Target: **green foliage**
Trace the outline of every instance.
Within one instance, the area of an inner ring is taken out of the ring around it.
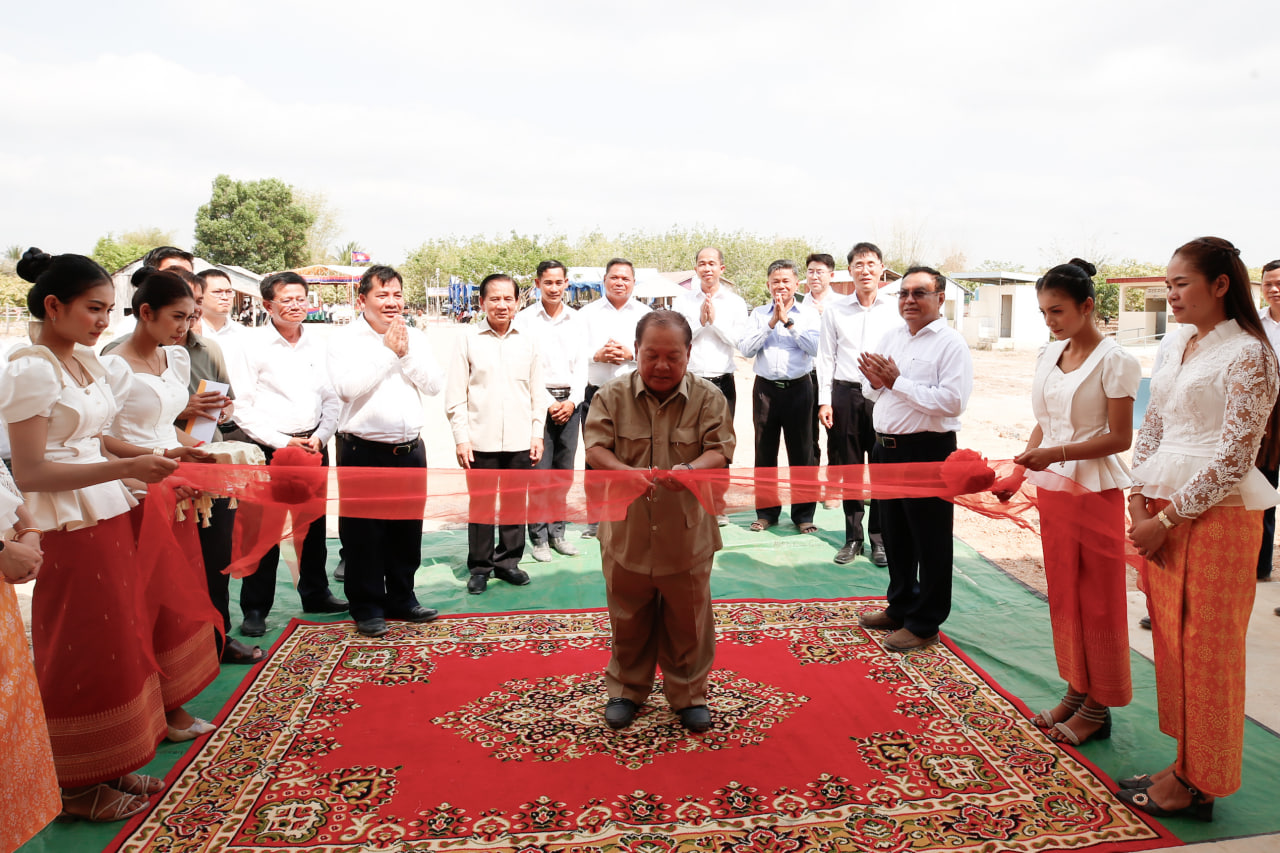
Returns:
[[[278,179],[266,179],[258,181],[237,181],[224,174],[214,178],[210,202],[197,209],[195,230],[195,253],[213,263],[238,265],[257,272],[265,273],[303,266],[308,262],[308,233],[317,215],[295,199],[291,187]]]
[[[4,259],[13,262],[20,260],[25,250],[20,244],[12,244],[4,250]]]
[[[358,241],[353,240],[334,248],[332,258],[332,262],[340,265],[352,265],[352,253],[358,251],[363,251]]]
[[[118,236],[112,232],[98,240],[91,257],[110,272],[114,272],[141,258],[158,246],[174,245],[174,233],[155,227],[125,231]]]
[[[985,272],[1025,272],[1025,267],[1019,263],[987,259],[978,264],[972,271]]]
[[[331,206],[324,192],[304,190],[293,188],[293,196],[294,202],[307,210],[313,217],[312,223],[307,230],[306,264],[337,263],[347,263],[347,261],[335,260],[329,257],[328,247],[332,241],[336,239],[340,230],[340,223],[337,214]]]
[[[1095,304],[1097,314],[1102,317],[1115,318],[1119,316],[1119,285],[1106,283],[1108,278],[1133,278],[1165,275],[1165,265],[1140,262],[1134,259],[1125,259],[1118,262],[1101,264],[1093,280],[1095,285]],[[1145,289],[1131,288],[1126,293],[1126,311],[1143,311],[1145,307]]]
[[[768,301],[765,272],[769,263],[780,258],[790,258],[802,266],[806,255],[816,250],[808,239],[775,237],[764,238],[741,231],[723,232],[716,229],[671,229],[663,233],[633,232],[610,236],[594,230],[572,241],[565,235],[523,235],[513,231],[507,237],[449,237],[430,240],[412,252],[400,269],[405,278],[406,302],[411,305],[423,305],[425,286],[447,286],[450,274],[475,284],[490,273],[503,272],[513,276],[523,285],[531,284],[538,262],[552,257],[570,266],[603,266],[613,257],[625,257],[639,267],[655,267],[664,271],[692,270],[697,251],[711,245],[723,251],[727,278],[734,283],[738,293],[753,307]]]
[[[26,307],[26,296],[32,285],[15,274],[5,272],[0,274],[0,306],[8,307],[13,306]]]

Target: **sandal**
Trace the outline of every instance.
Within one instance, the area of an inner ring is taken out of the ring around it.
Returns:
[[[750,524],[749,529],[754,532],[762,532],[774,526],[774,522],[764,519],[758,518]]]
[[[1067,711],[1067,719],[1076,713],[1083,703],[1087,694],[1083,693],[1074,693],[1069,688],[1059,704]],[[1059,722],[1053,718],[1052,709],[1045,709],[1032,719],[1036,726],[1046,730],[1054,728]]]
[[[115,790],[136,796],[149,796],[163,791],[165,786],[163,780],[152,776],[136,773],[130,773],[117,779],[103,783]]]
[[[819,531],[817,525],[810,522],[797,524],[798,529],[801,534],[813,534]]]
[[[166,739],[171,742],[178,743],[189,741],[214,731],[216,726],[198,717],[194,717],[193,722],[188,728],[180,729],[173,726],[167,726]]]
[[[1112,732],[1112,721],[1109,707],[1091,707],[1086,704],[1082,704],[1073,716],[1086,721],[1099,724],[1097,729],[1092,733],[1082,738],[1064,722],[1057,723],[1053,728],[1048,730],[1049,737],[1056,742],[1069,744],[1077,747],[1090,740],[1099,740],[1108,739]]]
[[[228,664],[244,664],[248,665],[255,664],[263,660],[266,656],[259,646],[250,647],[235,638],[228,638],[224,646],[220,659],[221,663]]]
[[[1155,782],[1150,774],[1140,774],[1118,780],[1118,785],[1121,789],[1142,790],[1150,787]]]
[[[60,822],[84,821],[95,823],[105,823],[122,821],[134,817],[150,808],[150,800],[119,791],[105,784],[96,784],[76,794],[68,794],[65,789],[60,792],[64,810],[54,819]],[[65,805],[92,796],[88,814],[84,815],[68,812]]]
[[[1215,800],[1205,797],[1175,772],[1173,776],[1191,795],[1190,805],[1176,809],[1166,809],[1155,802],[1146,789],[1120,789],[1116,794],[1117,798],[1157,818],[1163,818],[1179,816],[1191,816],[1203,822],[1211,822]]]

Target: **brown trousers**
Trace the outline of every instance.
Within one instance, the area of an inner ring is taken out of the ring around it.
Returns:
[[[609,698],[623,697],[642,705],[652,691],[657,667],[662,667],[663,692],[672,710],[679,711],[691,706],[706,705],[706,683],[715,655],[715,630],[710,589],[711,558],[697,564],[684,572],[655,576],[628,571],[606,554],[601,555],[613,641],[612,656],[605,671]]]

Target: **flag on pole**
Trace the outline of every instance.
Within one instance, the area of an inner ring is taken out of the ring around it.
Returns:
[[[371,260],[370,256],[367,252],[359,251],[351,251],[351,259],[352,263],[369,263]]]

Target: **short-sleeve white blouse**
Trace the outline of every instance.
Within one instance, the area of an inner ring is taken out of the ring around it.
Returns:
[[[190,358],[185,349],[179,346],[162,347],[167,361],[166,368],[159,376],[135,371],[128,395],[121,400],[121,407],[110,429],[110,434],[126,442],[145,448],[171,449],[180,446],[174,421],[186,406],[189,399]]]
[[[1069,372],[1063,372],[1058,364],[1067,342],[1056,341],[1046,346],[1039,357],[1033,382],[1032,399],[1033,411],[1042,432],[1041,447],[1054,447],[1085,441],[1108,432],[1108,400],[1136,396],[1142,373],[1139,361],[1110,338],[1102,340],[1079,367]],[[1095,491],[1128,487],[1131,483],[1127,467],[1117,454],[1099,458],[1059,462],[1048,466],[1047,471],[1071,479],[1088,490]],[[1033,473],[1028,476],[1039,487],[1052,489],[1054,478],[1050,477],[1036,478]]]
[[[71,464],[106,463],[99,436],[109,427],[132,383],[132,372],[123,360],[115,356],[98,357],[87,347],[76,347],[74,355],[93,380],[83,388],[69,377],[55,355],[44,346],[33,345],[14,350],[0,373],[0,416],[11,425],[38,415],[49,419],[45,456],[50,461]],[[54,492],[27,492],[24,501],[35,525],[44,531],[84,528],[128,511],[137,503],[119,479],[70,490]]]

